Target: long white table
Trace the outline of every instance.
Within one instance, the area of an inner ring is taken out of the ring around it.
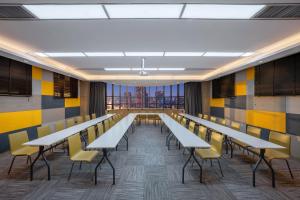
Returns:
[[[95,125],[115,115],[116,114],[108,114],[101,117],[84,122],[62,130],[40,138],[32,140],[23,144],[23,145],[28,146],[40,147],[39,148],[39,150],[38,155],[32,163],[31,165],[30,172],[30,180],[33,180],[33,168],[35,164],[39,157],[43,157],[42,158],[46,165],[48,169],[48,180],[52,179],[51,178],[50,171],[50,166],[46,158],[45,157],[44,153],[63,141],[67,138],[75,134],[85,130],[90,127]],[[45,147],[49,147],[47,148],[45,150]]]
[[[166,114],[159,114],[159,116],[164,124],[171,132],[177,139],[184,148],[189,148],[190,150],[190,154],[182,169],[182,183],[184,183],[184,173],[186,165],[188,164],[191,158],[193,158],[200,168],[200,182],[202,182],[202,167],[196,158],[194,152],[195,152],[195,148],[210,148],[210,145],[205,141],[200,138],[193,133]],[[168,150],[169,148],[169,142],[168,144]]]
[[[133,123],[137,115],[137,114],[133,113],[135,114],[129,114],[118,122],[112,127],[102,135],[86,147],[88,149],[101,149],[103,153],[102,157],[98,164],[96,165],[95,170],[95,186],[97,183],[97,170],[100,165],[103,161],[105,158],[113,170],[113,184],[115,184],[115,169],[108,157],[107,154],[108,149],[112,149],[117,147],[118,144],[122,138],[126,138],[125,139],[127,143],[127,151],[128,149],[128,139],[125,134],[130,127]]]
[[[229,127],[206,120],[187,114],[179,114],[186,118],[195,122],[198,124],[205,126],[211,129],[223,134],[228,137],[233,138],[250,146],[251,147],[255,148],[260,150],[259,156],[259,160],[256,163],[253,169],[253,185],[255,188],[255,174],[256,170],[262,161],[264,161],[270,169],[272,173],[272,186],[275,187],[275,174],[273,169],[271,165],[265,158],[265,150],[268,149],[279,149],[286,148],[277,144],[258,138],[252,136],[240,131],[233,129]],[[231,150],[231,156],[232,154],[232,148]]]

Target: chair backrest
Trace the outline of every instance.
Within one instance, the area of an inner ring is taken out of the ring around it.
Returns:
[[[183,117],[180,115],[177,116],[177,121],[180,123]]]
[[[195,129],[195,122],[191,121],[189,123],[189,130],[194,133]]]
[[[94,126],[92,126],[87,129],[88,135],[88,144],[91,144],[96,138],[96,134]]]
[[[114,120],[111,118],[108,119],[109,123],[109,127],[112,127],[114,124]]]
[[[55,124],[55,129],[56,133],[57,131],[61,131],[61,130],[65,129],[65,122],[64,121],[60,121],[56,123]]]
[[[211,116],[210,119],[210,121],[215,122],[217,121],[217,118],[213,116]]]
[[[96,114],[94,112],[92,115],[92,119],[96,119]]]
[[[231,126],[230,124],[231,128],[232,128],[236,130],[240,130],[241,126],[240,123],[232,121],[231,122]]]
[[[23,131],[19,132],[11,134],[8,135],[10,147],[10,151],[13,152],[23,147],[23,143],[27,142],[29,141],[27,131]]]
[[[85,115],[84,118],[85,121],[87,121],[91,120],[90,115]]]
[[[83,122],[83,117],[81,116],[77,116],[76,119],[75,119],[77,124],[79,124]]]
[[[70,118],[66,120],[66,123],[68,128],[74,126],[75,125],[75,121],[74,118]]]
[[[102,122],[101,122],[97,124],[98,136],[101,136],[104,132],[103,126]]]
[[[277,151],[280,151],[286,154],[290,155],[291,153],[291,136],[287,134],[277,132],[273,131],[270,131],[269,136],[269,141],[271,142],[279,145],[285,147],[284,149],[277,149]]]
[[[175,113],[173,117],[176,121],[177,120],[177,116],[179,116]]]
[[[104,130],[105,132],[109,130],[110,126],[109,127],[109,122],[110,121],[106,120],[104,122]]]
[[[182,126],[186,127],[186,122],[187,122],[186,118],[183,117],[180,123]]]
[[[199,113],[198,116],[200,118],[204,117],[203,116],[203,114]]]
[[[216,151],[219,155],[222,155],[222,151],[223,143],[224,136],[218,133],[213,131],[211,135],[211,148]]]
[[[259,128],[251,126],[247,126],[247,134],[248,134],[255,137],[260,138],[261,136],[261,128]]]
[[[208,120],[208,115],[204,114],[203,117],[203,119]]]
[[[207,127],[203,126],[200,125],[198,129],[198,136],[203,140],[207,139],[206,138],[207,131]]]
[[[226,124],[226,119],[221,119],[223,118],[219,119],[219,122],[220,124],[225,126]]]
[[[42,127],[38,127],[37,130],[38,138],[43,137],[50,134],[51,132],[51,130],[49,126],[40,126]]]
[[[81,140],[80,135],[79,133],[76,134],[69,137],[68,138],[69,150],[69,154],[71,158],[77,154],[78,152],[82,150],[81,144]]]

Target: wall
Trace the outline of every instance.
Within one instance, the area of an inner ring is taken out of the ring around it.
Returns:
[[[9,149],[8,134],[27,129],[30,139],[37,137],[36,127],[46,124],[54,125],[54,122],[75,116],[80,115],[80,89],[78,94],[78,98],[54,98],[53,77],[53,72],[48,71],[37,67],[32,67],[32,97],[26,97],[0,96],[0,153]]]
[[[290,134],[292,137],[292,155],[296,157],[300,157],[300,96],[270,96],[262,97],[254,96],[254,82],[255,68],[252,67],[245,70],[235,73],[235,93],[236,97],[230,98],[221,98],[215,99],[211,98],[211,81],[210,84],[210,93],[209,97],[210,105],[210,115],[211,115],[236,121],[243,123],[243,130],[245,130],[246,124],[256,126],[263,128],[262,134],[262,138],[267,139],[268,137],[269,130],[273,130]]]

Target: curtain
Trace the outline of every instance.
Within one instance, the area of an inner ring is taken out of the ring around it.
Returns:
[[[97,117],[105,115],[106,107],[106,102],[105,104],[106,98],[106,83],[102,82],[91,82],[90,85],[90,89],[89,108],[89,112],[90,114],[95,113]]]
[[[197,113],[202,113],[202,99],[201,82],[189,82],[184,84],[185,102],[185,113],[190,114],[195,116],[199,114]]]

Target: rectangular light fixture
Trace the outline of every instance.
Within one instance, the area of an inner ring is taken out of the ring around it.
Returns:
[[[245,57],[250,56],[254,54],[254,52],[247,52],[243,54],[242,53],[242,57]]]
[[[124,56],[124,53],[122,52],[84,52],[85,55],[89,57],[117,57]]]
[[[242,55],[243,54],[245,53],[243,52],[207,52],[202,56],[211,57],[238,57]]]
[[[53,52],[51,53],[49,52],[44,54],[50,57],[85,57],[85,55],[83,53],[79,52]]]
[[[203,52],[165,52],[164,56],[174,57],[179,56],[194,56],[196,57],[201,56],[205,53]]]
[[[48,57],[45,53],[37,52],[34,54],[40,57]]]
[[[104,5],[106,10],[107,11],[110,18],[139,18],[143,19],[148,18],[179,18],[183,7],[183,4],[112,4],[110,5]]]
[[[184,68],[158,68],[159,71],[183,71],[186,69]]]
[[[265,5],[242,5],[210,4],[187,4],[184,11],[182,15],[182,18],[190,18],[209,19],[249,19],[265,7]]]
[[[23,5],[23,8],[24,7],[38,18],[41,19],[96,19],[107,18],[107,16],[102,6],[98,4],[93,4],[71,5],[62,5],[56,4],[58,5],[50,4],[45,4],[43,5]]]
[[[131,68],[104,68],[105,71],[131,71]]]
[[[148,57],[153,56],[163,56],[164,54],[164,52],[125,52],[125,55],[128,56],[134,56],[141,57],[145,57],[150,56]]]
[[[140,70],[149,71],[155,71],[159,69],[157,68],[143,68],[145,69],[139,68],[131,68],[132,71],[142,71]]]

